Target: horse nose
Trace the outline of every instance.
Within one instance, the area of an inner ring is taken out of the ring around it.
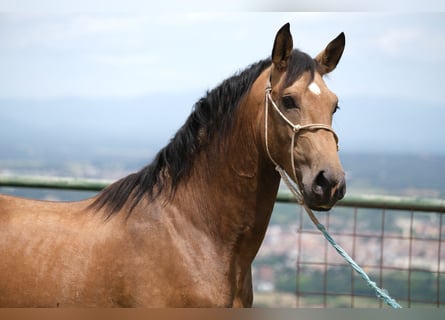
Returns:
[[[336,174],[329,170],[321,170],[316,176],[313,182],[312,191],[321,203],[331,203],[339,200],[343,198],[346,191],[346,187],[344,173]]]

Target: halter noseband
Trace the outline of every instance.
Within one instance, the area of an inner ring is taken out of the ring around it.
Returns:
[[[296,198],[299,204],[304,204],[304,200],[300,190],[291,181],[285,171],[273,158],[270,152],[268,144],[268,118],[269,100],[274,108],[274,109],[283,120],[291,127],[293,132],[291,140],[291,158],[292,172],[295,183],[299,184],[296,175],[296,170],[294,160],[294,155],[295,137],[300,131],[305,130],[316,130],[323,129],[331,132],[333,135],[337,145],[337,151],[338,149],[338,137],[332,127],[324,124],[309,124],[305,125],[295,124],[291,121],[283,114],[274,101],[271,95],[272,89],[270,79],[269,79],[266,87],[265,94],[265,140],[266,150],[269,157],[272,162],[275,166],[275,169],[280,175],[283,180]]]

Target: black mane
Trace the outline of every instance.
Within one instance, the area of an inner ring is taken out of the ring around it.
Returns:
[[[169,177],[168,185],[172,196],[180,181],[190,173],[195,157],[202,150],[202,141],[211,141],[216,138],[221,140],[226,136],[232,125],[235,112],[241,99],[250,89],[256,79],[271,63],[270,58],[251,65],[244,70],[223,81],[220,85],[206,93],[194,106],[192,112],[184,124],[165,147],[158,152],[152,163],[135,173],[121,179],[104,189],[92,205],[95,209],[106,208],[109,217],[123,208],[126,203],[130,200],[130,212],[141,200],[145,195],[154,200],[165,188],[165,178]],[[308,65],[313,74],[315,67],[314,61],[308,56],[298,50],[294,50],[286,79],[286,83],[297,79],[303,72],[308,70]]]

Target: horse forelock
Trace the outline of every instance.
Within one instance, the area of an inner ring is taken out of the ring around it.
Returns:
[[[307,54],[301,51],[297,50],[293,50],[292,54],[290,57],[288,67],[286,71],[283,87],[285,88],[290,86],[297,80],[306,72],[310,72],[310,79],[308,84],[313,81],[316,69],[317,68],[316,61]]]

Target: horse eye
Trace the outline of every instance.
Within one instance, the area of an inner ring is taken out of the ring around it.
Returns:
[[[296,109],[298,108],[297,104],[296,104],[294,99],[290,96],[284,96],[282,99],[282,103],[285,108],[288,109]]]

